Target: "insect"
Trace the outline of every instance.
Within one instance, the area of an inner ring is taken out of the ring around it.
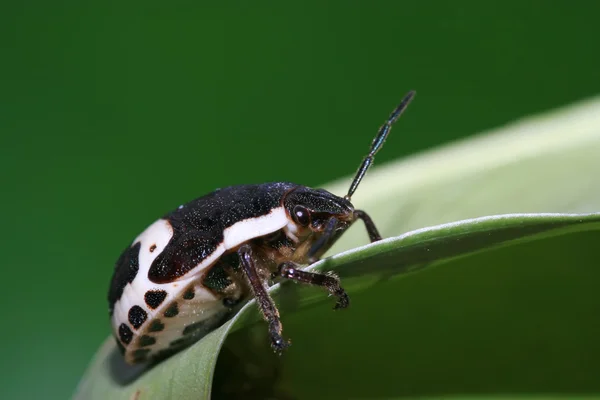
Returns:
[[[273,279],[289,279],[297,282],[319,286],[337,298],[334,309],[343,309],[349,305],[349,298],[335,275],[305,271],[303,266],[316,262],[356,220],[363,220],[371,243],[382,238],[367,212],[353,208],[351,198],[387,137],[392,127],[416,94],[412,91],[407,94],[378,131],[345,196],[339,197],[327,191],[284,182],[234,186],[220,189],[181,206],[150,225],[122,253],[116,263],[108,294],[109,308],[114,336],[127,362],[132,364],[161,359],[186,347],[223,323],[241,302],[253,296],[267,324],[272,348],[279,353],[290,344],[283,337],[279,311],[266,289]]]

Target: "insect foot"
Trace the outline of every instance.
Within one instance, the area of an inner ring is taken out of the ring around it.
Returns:
[[[283,351],[291,345],[291,341],[283,339],[282,336],[276,333],[271,333],[271,345],[274,351],[279,355],[281,355]]]
[[[339,287],[339,292],[335,295],[338,297],[338,301],[336,303],[334,307],[334,310],[343,309],[347,308],[349,305],[349,297],[343,288]]]

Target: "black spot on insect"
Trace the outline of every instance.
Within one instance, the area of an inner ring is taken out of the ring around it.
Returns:
[[[183,295],[183,299],[188,300],[190,300],[194,298],[195,296],[195,292],[193,287],[190,287],[185,291]]]
[[[224,293],[229,286],[233,283],[226,270],[227,267],[232,263],[239,263],[239,256],[235,253],[231,253],[234,255],[224,255],[220,261],[209,270],[203,278],[202,285],[216,294]]]
[[[138,349],[134,351],[133,351],[132,355],[136,363],[142,362],[146,360],[149,353],[150,353],[150,349],[145,348],[143,349]]]
[[[167,295],[167,292],[163,290],[150,290],[146,292],[144,296],[145,302],[151,309],[155,309],[159,307],[165,299]]]
[[[135,357],[137,357],[146,355],[152,350],[148,349],[137,349],[132,352],[132,355]]]
[[[112,279],[108,295],[110,316],[113,314],[114,304],[121,298],[125,286],[133,281],[137,274],[139,269],[139,254],[141,246],[140,241],[123,251],[115,265],[115,270]]]
[[[178,305],[176,302],[174,302],[165,310],[164,315],[165,317],[170,318],[177,316],[179,312]]]
[[[150,253],[153,253],[157,247],[156,244],[152,244],[154,245],[151,245],[149,249]]]
[[[185,338],[180,338],[170,342],[169,346],[174,347],[178,347],[186,345],[188,342],[189,344],[189,339],[184,337]]]
[[[156,319],[151,322],[148,329],[148,332],[159,332],[163,330],[165,326],[160,320]]]
[[[139,346],[142,347],[150,346],[156,343],[156,339],[154,337],[147,335],[142,335],[139,339]]]
[[[119,333],[119,337],[122,343],[126,345],[130,343],[133,337],[133,333],[129,327],[126,324],[122,323],[119,327],[118,331]]]
[[[183,335],[187,336],[192,334],[202,329],[206,325],[205,321],[200,321],[186,326],[183,331]]]
[[[153,262],[148,273],[148,277],[152,282],[161,284],[171,282],[183,275],[198,265],[215,251],[222,240],[196,231],[185,232],[174,246],[168,246],[159,254]]]
[[[117,346],[121,354],[124,355],[126,350],[125,349],[124,345],[120,342],[122,341],[116,340]]]
[[[128,319],[129,321],[135,329],[137,329],[145,322],[147,318],[147,314],[140,306],[136,305],[135,305],[130,308],[130,309],[128,313]]]

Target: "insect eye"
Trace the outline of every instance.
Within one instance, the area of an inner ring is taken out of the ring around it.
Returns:
[[[303,226],[305,226],[309,225],[310,221],[310,214],[308,210],[304,207],[299,205],[296,205],[293,210],[293,217],[295,221],[299,224]]]

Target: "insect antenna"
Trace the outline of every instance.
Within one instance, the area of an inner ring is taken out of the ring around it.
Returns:
[[[400,104],[396,107],[387,120],[379,129],[377,134],[373,140],[371,146],[369,153],[365,157],[360,165],[345,197],[349,201],[374,160],[374,157],[380,149],[385,141],[391,130],[392,126],[398,119],[411,101],[416,93],[413,89],[405,95]]]

